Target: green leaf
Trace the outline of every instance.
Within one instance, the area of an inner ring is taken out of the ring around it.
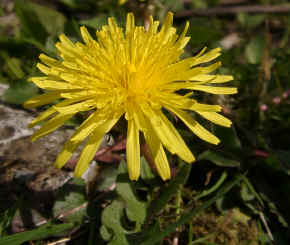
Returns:
[[[150,204],[149,211],[149,216],[156,213],[160,212],[163,208],[168,202],[177,192],[178,189],[180,185],[185,184],[187,180],[190,173],[191,167],[191,165],[186,163],[180,168],[178,173],[173,180],[169,183],[167,187],[163,188],[163,190],[159,198],[155,200]]]
[[[107,244],[112,245],[129,245],[125,235],[126,234],[126,230],[122,227],[121,219],[123,215],[123,209],[124,209],[122,201],[117,199],[113,201],[110,205],[105,208],[102,214],[101,220],[103,225],[101,228],[101,234],[104,239],[107,240],[111,237],[108,233],[108,229],[109,229],[113,231],[113,236],[112,240]]]
[[[160,224],[158,220],[156,220],[155,223],[149,226],[148,229],[142,231],[138,233],[131,234],[127,236],[129,241],[130,241],[130,245],[139,244],[152,234],[161,232],[160,228]],[[159,241],[153,244],[151,245],[161,245],[162,243],[162,241]]]
[[[79,0],[60,0],[61,2],[71,8],[76,9],[86,9],[86,2],[87,2],[89,1]]]
[[[9,57],[8,53],[4,51],[1,51],[0,54],[1,58],[2,57],[6,64],[9,70],[10,76],[11,77],[14,79],[20,79],[24,77],[25,75],[21,67],[21,60],[17,58],[11,57]]]
[[[245,56],[249,64],[257,64],[261,63],[266,44],[264,35],[259,35],[251,40],[247,45],[245,51]]]
[[[33,32],[37,31],[36,28],[38,29],[38,26],[40,26],[44,29],[40,31],[42,31],[44,36],[44,41],[47,37],[46,33],[56,36],[61,34],[64,30],[66,19],[62,14],[52,9],[29,1],[21,0],[17,0],[17,9],[22,19],[27,26],[25,26],[25,30],[29,28],[31,31],[28,32]],[[33,20],[34,24],[37,20],[37,26],[31,26]],[[34,33],[30,33],[30,36],[39,35]],[[36,19],[32,20],[30,14]],[[35,39],[38,40],[40,39]]]
[[[95,17],[91,19],[81,20],[80,23],[81,25],[85,25],[94,29],[100,29],[102,25],[106,24],[107,22],[107,16],[103,15],[102,15]]]
[[[27,38],[31,38],[37,41],[37,42],[44,43],[47,36],[47,32],[45,28],[42,23],[41,24],[39,18],[37,15],[34,10],[31,6],[31,2],[29,2],[25,0],[16,0],[15,3],[15,10],[21,24],[22,33],[23,37]]]
[[[119,174],[117,178],[116,185],[116,192],[121,197],[115,200],[108,206],[104,210],[101,217],[103,225],[100,230],[102,236],[105,241],[111,239],[108,244],[113,245],[127,245],[129,244],[126,237],[126,234],[137,232],[141,230],[141,226],[144,222],[146,217],[146,203],[139,201],[134,189],[133,185],[131,181],[128,177],[124,161],[122,161],[119,166],[118,172]],[[124,228],[122,222],[124,219],[124,210],[127,216],[130,221],[135,222],[135,227],[134,231],[129,231]]]
[[[125,202],[126,204],[126,213],[129,219],[132,221],[136,222],[136,232],[137,230],[138,232],[146,217],[146,209],[147,207],[145,202],[143,202],[139,201],[137,197],[132,183],[128,177],[128,174],[125,168],[125,163],[123,160],[120,164],[119,169],[119,174],[117,178],[116,189],[117,192]]]
[[[72,40],[72,38],[77,38],[77,40],[82,40],[82,36],[81,35],[79,22],[77,21],[73,18],[71,18],[71,19],[67,21],[65,25],[65,29],[64,31],[68,37],[69,36]],[[73,39],[72,41],[74,41]],[[95,37],[95,34],[94,35]]]
[[[108,167],[103,169],[102,168],[101,175],[103,179],[103,180],[99,185],[98,183],[97,187],[96,187],[98,191],[103,191],[107,189],[115,183],[117,178],[118,172],[118,170],[114,167]]]
[[[195,19],[195,21],[190,24],[189,31],[189,36],[191,36],[190,43],[193,45],[203,45],[206,43],[219,40],[222,36],[220,31],[219,31],[218,27],[214,28],[211,27],[216,23],[209,23],[207,18],[199,18],[199,19]]]
[[[234,125],[233,125],[229,128],[213,125],[213,132],[221,141],[220,145],[228,151],[233,152],[239,154],[243,153],[242,149],[241,142],[236,132]]]
[[[48,38],[46,40],[44,48],[45,48],[46,53],[50,55],[51,56],[57,57],[57,49],[55,45],[57,41],[57,38],[56,38],[52,36],[48,36]]]
[[[244,183],[241,183],[241,188],[240,193],[241,197],[245,203],[246,202],[247,202],[252,200],[256,198],[255,197],[253,193],[251,192],[246,184],[247,183],[242,182]]]
[[[38,88],[32,83],[24,81],[20,81],[22,82],[17,82],[16,84],[12,84],[5,92],[2,97],[5,102],[13,104],[22,104],[27,100],[38,94]]]
[[[222,154],[217,153],[210,150],[208,150],[202,153],[198,156],[198,160],[206,160],[210,161],[218,166],[227,167],[238,167],[240,166],[240,162],[228,158],[223,156]]]
[[[24,78],[25,74],[22,70],[20,64],[21,66],[21,63],[19,59],[15,58],[9,58],[11,59],[7,60],[7,65],[8,67],[18,80],[19,79]]]
[[[155,178],[156,177],[148,163],[144,157],[141,157],[141,177],[145,182],[149,182]]]
[[[109,241],[111,239],[112,235],[109,231],[107,227],[104,225],[102,225],[100,229],[100,234],[102,238],[106,241]]]
[[[33,3],[29,3],[30,8],[35,12],[38,17],[40,22],[44,27],[46,30],[46,32],[52,35],[57,36],[63,33],[66,20],[65,16],[59,12],[41,5]]]
[[[87,214],[86,209],[86,193],[85,184],[83,180],[74,178],[59,189],[56,195],[56,201],[54,205],[53,210],[54,217],[56,217],[62,214],[72,211],[71,214],[68,215],[64,218],[70,222],[75,222],[73,223],[81,224],[86,214]]]
[[[242,177],[242,175],[238,175],[234,177],[232,181],[231,181],[222,188],[218,192],[215,196],[207,201],[202,205],[196,208],[193,208],[188,212],[182,215],[181,218],[174,223],[166,226],[161,232],[153,232],[139,245],[150,245],[154,244],[159,241],[160,241],[165,238],[164,237],[168,236],[173,232],[175,232],[178,227],[184,224],[189,222],[193,217],[198,215],[203,211],[209,207],[228,192],[236,185],[241,181]]]
[[[243,27],[248,28],[254,28],[263,23],[265,19],[265,15],[249,15],[245,13],[239,13],[237,16],[238,21],[240,22]]]
[[[13,235],[7,236],[0,238],[0,245],[19,245],[27,241],[44,239],[45,238],[56,235],[65,231],[72,228],[74,226],[71,222],[67,224],[60,224],[56,225],[52,224],[48,224],[44,225],[40,228],[29,231],[18,233]]]
[[[241,193],[242,195],[242,199],[244,196],[245,200],[247,198],[251,198],[250,195],[250,191],[251,193],[259,202],[262,207],[264,207],[264,204],[262,199],[258,193],[256,191],[254,187],[251,183],[249,179],[245,176],[243,176],[243,182],[247,187],[246,191],[245,189],[244,192],[245,193]],[[244,186],[242,185],[241,185],[242,187]],[[243,187],[242,190],[243,191]]]

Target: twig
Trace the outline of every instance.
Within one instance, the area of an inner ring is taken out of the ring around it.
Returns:
[[[232,15],[240,13],[289,13],[290,11],[290,4],[285,4],[283,5],[253,5],[243,6],[223,7],[219,7],[204,9],[196,9],[186,10],[178,14],[176,14],[176,17],[183,18],[183,17],[198,16],[205,16],[226,15]]]
[[[259,215],[261,220],[265,227],[267,234],[269,237],[272,243],[273,241],[274,243],[274,239],[270,229],[266,221],[263,213],[261,212],[259,212]]]
[[[178,235],[176,235],[173,240],[172,245],[178,245],[179,243],[179,238],[176,236]]]
[[[47,223],[49,221],[46,219],[44,219],[34,225],[36,226],[37,227],[38,227]]]
[[[63,243],[71,240],[71,238],[65,238],[61,239],[57,241],[50,243],[46,244],[49,245],[55,245]]]
[[[84,203],[78,207],[72,209],[67,211],[68,212],[65,212],[61,214],[56,218],[58,219],[63,219],[63,218],[72,214],[79,211],[80,210],[86,207],[88,204],[86,201],[85,203]]]

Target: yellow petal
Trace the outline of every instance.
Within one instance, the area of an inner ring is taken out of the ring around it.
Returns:
[[[93,97],[95,98],[102,93],[98,92],[100,93],[96,93],[96,91],[92,90],[79,90],[75,91],[74,89],[73,94],[71,90],[67,90],[65,91],[61,91],[61,94],[62,98],[71,99],[78,99],[80,101],[86,99],[92,99]],[[95,103],[98,103],[99,100],[96,100]]]
[[[94,112],[80,125],[73,136],[72,135],[71,141],[76,142],[80,142],[82,141],[92,132],[99,126],[103,123],[105,122],[103,121],[105,120],[97,118],[99,117],[98,112]]]
[[[209,81],[205,82],[198,83],[194,82],[176,82],[164,85],[163,88],[166,89],[175,90],[175,91],[183,89],[194,90],[202,91],[214,94],[233,94],[237,93],[237,88],[229,87],[222,87],[210,86],[202,85],[200,84],[207,83],[212,83]]]
[[[72,99],[67,99],[61,102],[55,106],[53,106],[43,112],[36,118],[32,121],[30,122],[29,127],[33,127],[34,126],[40,122],[46,119],[53,114],[58,111],[58,112],[62,111],[60,109],[56,110],[57,108],[61,108],[74,103],[78,102],[83,99],[81,98],[76,98]],[[71,113],[76,113],[73,111],[71,111]],[[68,114],[67,112],[66,114]]]
[[[233,76],[227,75],[216,75],[216,76],[212,81],[211,79],[210,83],[223,83],[231,81],[234,79]]]
[[[213,144],[217,144],[220,142],[219,139],[203,127],[187,113],[181,110],[174,108],[167,107],[165,108],[172,112],[180,118],[190,130],[200,138],[203,139],[203,140]]]
[[[170,32],[173,22],[173,14],[172,12],[168,12],[168,13],[164,21],[160,31],[160,35],[164,35],[163,36],[164,39],[168,34],[168,32]]]
[[[35,126],[37,124],[46,119],[55,113],[57,111],[52,107],[49,108],[43,112],[37,117],[30,122],[29,125],[30,128]]]
[[[62,150],[59,154],[54,164],[55,167],[60,168],[64,166],[71,157],[72,156],[74,152],[77,148],[82,142],[73,142],[69,140],[65,143],[65,144]]]
[[[191,65],[193,66],[201,64],[201,63],[205,63],[211,61],[221,55],[220,54],[221,49],[219,48],[215,48],[217,49],[213,49],[205,54],[201,56],[196,59],[195,60]]]
[[[47,75],[50,74],[50,68],[40,63],[36,63],[38,64],[36,65],[39,70],[43,73]]]
[[[171,175],[169,164],[164,150],[162,145],[160,141],[155,133],[151,127],[149,121],[146,126],[150,128],[145,131],[143,131],[146,143],[147,143],[154,161],[158,173],[164,181],[168,179],[170,179]]]
[[[58,114],[47,122],[38,130],[31,136],[31,140],[34,141],[39,138],[48,134],[56,129],[61,126],[74,115],[72,114],[65,115],[61,114]]]
[[[54,106],[54,109],[58,112],[62,114],[68,114],[75,113],[83,111],[87,111],[91,109],[92,109],[95,104],[95,101],[93,100],[86,100],[81,102],[69,105],[57,104],[59,105]],[[83,99],[85,99],[84,97]]]
[[[133,13],[129,13],[127,14],[126,27],[126,37],[130,32],[131,34],[134,30],[135,26],[135,21]]]
[[[93,159],[95,154],[99,147],[102,141],[104,136],[107,132],[111,130],[112,127],[116,124],[120,117],[116,117],[112,119],[105,122],[95,129],[90,136],[86,145],[84,148],[78,161],[75,170],[75,176],[77,177],[81,177],[84,173]]]
[[[86,44],[89,45],[93,40],[91,36],[86,28],[87,27],[81,26],[80,29],[82,37]]]
[[[158,142],[150,142],[149,140],[149,147],[154,160],[155,165],[158,173],[162,179],[164,181],[165,181],[171,178],[171,173],[167,157],[164,150],[160,140],[158,144],[155,144]],[[155,145],[150,145],[152,143]],[[157,138],[156,140],[158,140]]]
[[[59,82],[47,80],[42,80],[44,81],[33,81],[37,86],[43,89],[50,90],[67,90],[82,89],[82,87],[81,87],[67,83],[63,82]]]
[[[223,83],[228,82],[233,80],[233,76],[227,75],[214,75],[200,74],[191,78],[192,81],[198,81],[208,83]]]
[[[151,125],[159,139],[160,139],[163,145],[173,154],[177,154],[180,158],[189,163],[194,161],[195,159],[193,155],[186,145],[182,138],[170,121],[165,117],[161,111],[153,110],[149,107],[145,108],[143,107],[142,109],[144,113],[147,117],[151,124]]]
[[[199,85],[191,84],[193,85],[188,85],[183,89],[188,89],[202,91],[214,94],[236,94],[237,92],[237,88],[231,87],[217,87],[211,86]]]
[[[189,41],[190,39],[190,37],[187,37],[185,36],[188,30],[189,26],[189,21],[187,21],[183,31],[175,45],[179,48],[177,49],[183,49]]]
[[[152,16],[149,17],[149,22],[148,35],[151,36],[155,34],[157,32],[159,24],[159,21],[154,21]]]
[[[60,66],[61,64],[62,63],[58,60],[52,58],[44,54],[40,54],[39,59],[44,63],[47,65],[52,67],[53,66]]]
[[[62,64],[65,68],[67,68],[75,70],[80,70],[80,66],[75,62],[63,61]],[[68,81],[71,83],[73,83],[74,80],[77,79],[79,80],[79,76],[78,78],[74,77],[74,79]],[[61,79],[63,77],[63,73],[61,74],[60,75]],[[75,76],[75,74],[70,74],[73,76]],[[62,79],[65,80],[67,79]]]
[[[206,67],[196,67],[189,70],[185,70],[173,67],[175,66],[175,63],[172,67],[169,67],[167,71],[166,78],[167,82],[175,81],[179,81],[190,80],[195,77],[201,74],[205,74],[210,73],[217,69],[217,68],[221,66],[221,62],[217,62],[213,64]],[[178,66],[178,62],[176,65],[176,66]]]
[[[195,111],[205,118],[210,121],[216,124],[226,127],[230,127],[232,123],[230,120],[223,116],[215,112],[205,112]]]
[[[192,68],[192,70],[196,70],[195,69],[199,71],[199,73],[204,74],[210,73],[214,71],[221,66],[221,62],[217,62],[213,64],[205,67],[202,67]],[[185,80],[187,80],[186,78]]]
[[[139,129],[133,119],[129,120],[128,121],[128,130],[127,134],[126,153],[127,163],[129,175],[130,180],[138,180],[140,173],[140,150],[139,133]]]
[[[68,38],[67,37],[65,34],[61,34],[59,37],[60,40],[63,46],[69,49],[74,49],[75,47],[74,43]]]
[[[51,93],[46,93],[35,97],[25,102],[24,105],[25,108],[32,108],[44,105],[52,102],[60,98],[61,97],[59,92],[49,92]]]
[[[108,18],[108,23],[109,29],[113,37],[112,37],[113,39],[115,35],[118,35],[118,26],[114,18],[112,17],[110,18]]]
[[[184,107],[183,109],[195,111],[200,111],[213,112],[217,112],[221,111],[222,107],[218,105],[212,105],[197,103],[197,102],[193,104],[189,107]]]
[[[73,52],[73,49],[69,50],[68,47],[63,45],[62,43],[58,42],[59,43],[55,43],[57,44],[55,45],[59,52],[61,57],[65,60],[67,59],[71,59],[75,58],[75,52]]]

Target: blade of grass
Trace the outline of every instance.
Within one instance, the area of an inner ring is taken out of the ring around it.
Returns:
[[[7,236],[0,238],[0,245],[19,245],[27,241],[43,239],[63,232],[73,227],[75,225],[72,223],[68,223],[66,224],[56,224],[58,225],[48,224],[44,225],[40,228],[29,231],[19,233],[12,235]]]
[[[152,214],[160,212],[162,209],[168,202],[171,198],[172,196],[176,194],[180,185],[185,184],[189,176],[190,171],[191,169],[191,165],[189,164],[183,164],[182,168],[179,171],[177,175],[162,192],[159,198],[155,200],[150,204],[149,211],[149,218]]]
[[[224,171],[219,179],[215,184],[215,185],[210,188],[210,189],[202,191],[201,194],[198,195],[193,199],[197,200],[210,194],[216,190],[220,187],[227,177],[227,173],[228,172]]]
[[[201,238],[195,240],[191,243],[189,243],[189,245],[198,244],[198,243],[207,242],[205,241],[212,237],[216,235],[218,233],[214,232],[216,233],[212,233],[208,235]]]
[[[264,206],[264,205],[263,201],[260,196],[256,191],[251,183],[246,176],[243,176],[243,180],[249,189],[254,195],[257,199],[259,203],[260,203],[263,208]]]
[[[16,203],[15,205],[8,209],[0,215],[0,236],[4,236],[5,232],[9,226],[18,208],[18,204],[20,203]]]

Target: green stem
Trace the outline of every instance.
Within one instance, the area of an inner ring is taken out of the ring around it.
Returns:
[[[219,179],[215,184],[214,186],[209,189],[202,192],[193,199],[195,200],[199,200],[201,198],[210,194],[216,190],[220,187],[227,177],[227,173],[228,172],[224,171]]]
[[[182,187],[182,185],[179,185],[179,187],[177,191],[176,200],[176,214],[177,218],[178,218],[181,212],[182,195],[181,191]]]
[[[176,200],[176,215],[177,217],[175,218],[179,218],[179,216],[181,212],[182,196],[182,191],[181,191],[183,187],[183,184],[179,184],[177,191]],[[179,160],[178,163],[178,168],[181,169],[183,164],[181,160]]]

